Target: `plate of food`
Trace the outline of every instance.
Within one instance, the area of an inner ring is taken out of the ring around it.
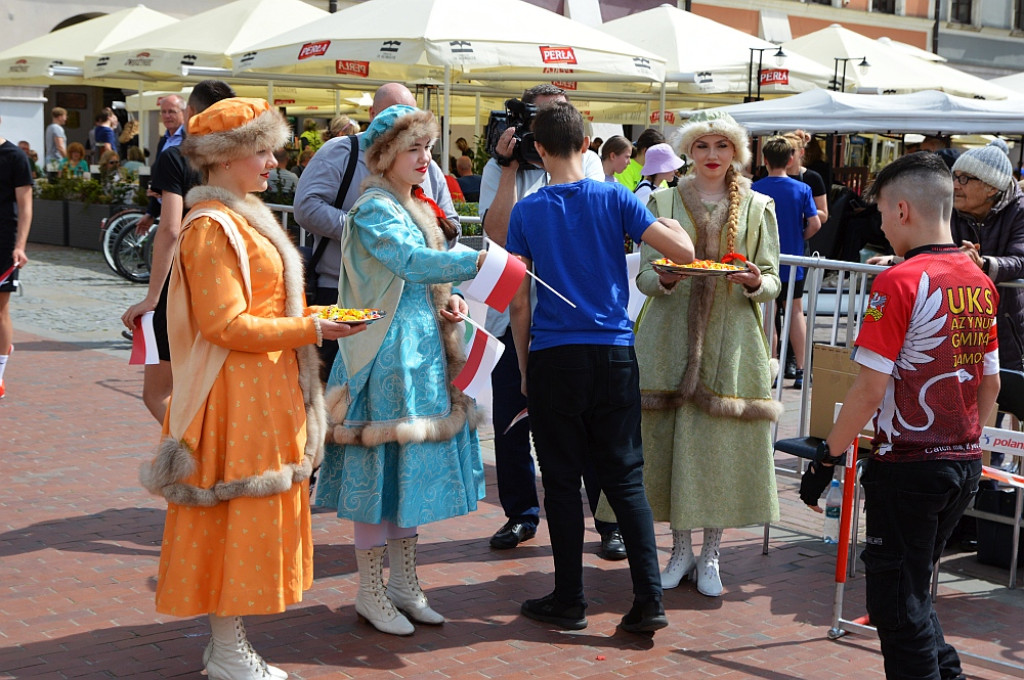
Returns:
[[[336,322],[345,323],[350,325],[369,324],[386,316],[386,311],[378,309],[364,309],[342,308],[335,306],[329,306],[322,309],[316,314],[319,318]]]
[[[664,273],[705,276],[722,276],[734,273],[746,271],[746,267],[712,260],[696,260],[687,264],[677,264],[665,258],[660,258],[652,262],[653,269]]]

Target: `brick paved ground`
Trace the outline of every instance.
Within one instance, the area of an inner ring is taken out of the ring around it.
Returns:
[[[772,549],[762,556],[759,529],[727,531],[723,548],[724,598],[703,598],[689,583],[665,595],[671,626],[650,639],[615,632],[615,624],[630,604],[628,572],[622,563],[605,563],[590,553],[585,557],[590,626],[573,634],[550,630],[517,615],[522,599],[547,593],[552,581],[548,538],[543,525],[536,539],[511,552],[491,552],[485,539],[504,521],[496,497],[492,466],[488,465],[488,497],[475,514],[422,527],[420,576],[434,607],[449,617],[443,628],[420,627],[409,639],[386,636],[357,621],[353,608],[356,580],[350,524],[323,512],[314,515],[316,581],[304,602],[280,616],[249,620],[250,637],[263,655],[298,678],[591,678],[654,677],[813,679],[883,677],[876,640],[851,635],[835,643],[824,638],[831,619],[833,551],[816,537],[821,522],[793,500],[792,480],[780,476],[784,520],[772,530]],[[0,490],[0,678],[197,678],[208,629],[203,619],[175,619],[155,614],[152,600],[164,504],[140,490],[135,474],[159,432],[140,401],[141,371],[127,365],[127,344],[116,335],[123,304],[143,295],[140,287],[128,289],[93,258],[78,251],[32,247],[36,275],[26,269],[27,294],[15,299],[16,351],[7,372],[9,398],[0,401],[0,456],[5,478]],[[959,648],[1017,664],[1023,664],[1024,594],[1003,588],[1006,571],[978,569],[971,555],[953,555],[945,564],[938,608],[950,638]],[[863,580],[857,577],[847,586],[848,617],[862,614]],[[999,680],[1013,676],[967,666],[969,676]],[[659,525],[659,541],[667,556],[667,528]],[[590,532],[588,550],[596,549],[597,534]]]

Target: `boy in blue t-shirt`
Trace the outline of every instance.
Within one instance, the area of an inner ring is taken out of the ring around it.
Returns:
[[[785,137],[775,136],[766,141],[763,148],[763,156],[769,172],[768,176],[752,184],[753,189],[774,199],[779,232],[780,253],[799,256],[804,255],[804,242],[820,229],[821,223],[809,185],[788,177],[787,170],[794,162],[795,150]],[[802,306],[804,268],[797,268],[796,280],[793,284],[793,303],[789,336],[797,368],[794,388],[802,388],[805,357],[806,323]],[[779,271],[783,286],[777,299],[776,333],[780,332],[782,315],[787,295],[790,266],[782,266]]]
[[[533,125],[536,148],[550,177],[550,183],[517,203],[511,213],[506,247],[546,282],[575,304],[574,308],[543,287],[538,287],[536,310],[530,308],[530,278],[526,278],[511,305],[511,321],[545,494],[544,500],[555,567],[555,589],[546,597],[524,601],[521,612],[529,618],[575,630],[586,627],[582,564],[584,521],[580,495],[580,480],[585,463],[592,465],[617,519],[627,551],[635,602],[620,624],[626,632],[651,632],[666,626],[652,517],[644,490],[640,419],[640,392],[632,329],[626,310],[629,295],[627,270],[622,245],[625,236],[647,243],[678,263],[690,263],[695,255],[691,240],[674,219],[656,218],[621,185],[585,179],[581,155],[589,146],[580,113],[566,102],[555,102],[537,112]]]

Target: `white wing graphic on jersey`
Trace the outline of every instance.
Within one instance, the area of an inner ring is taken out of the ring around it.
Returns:
[[[946,314],[937,315],[941,308],[942,294],[939,288],[929,294],[930,278],[926,272],[922,272],[910,319],[902,348],[895,362],[892,378],[887,388],[877,420],[877,428],[886,434],[888,442],[901,435],[895,428],[895,420],[908,425],[896,407],[894,396],[895,380],[901,380],[900,371],[917,371],[917,364],[926,364],[935,359],[926,353],[945,342],[945,336],[938,335],[945,326],[947,318]],[[923,392],[920,398],[924,398]]]

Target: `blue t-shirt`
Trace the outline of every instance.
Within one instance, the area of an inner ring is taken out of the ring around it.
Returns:
[[[106,143],[110,145],[111,149],[116,153],[118,150],[117,140],[113,130],[111,128],[104,126],[97,126],[95,129],[95,140],[97,145]]]
[[[531,350],[578,344],[631,346],[634,333],[626,312],[629,295],[628,276],[624,250],[624,238],[627,234],[636,242],[641,241],[646,230],[656,219],[623,185],[586,179],[572,183],[545,186],[517,202],[511,213],[506,246],[510,252],[530,259],[538,276],[576,305],[575,310],[543,286],[535,283],[537,302],[533,316]]]
[[[806,219],[817,215],[817,209],[813,199],[811,188],[805,183],[786,177],[769,176],[753,183],[752,187],[755,191],[769,196],[774,199],[780,239],[780,254],[803,256],[805,252],[805,242],[803,236]],[[787,282],[790,269],[789,265],[780,265],[780,279]],[[804,279],[804,268],[797,268],[797,280]]]

